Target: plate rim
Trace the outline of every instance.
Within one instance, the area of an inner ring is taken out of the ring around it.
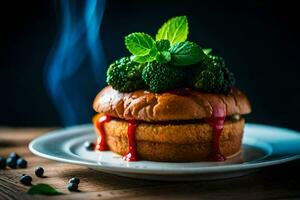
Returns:
[[[99,170],[108,171],[115,171],[125,173],[146,174],[167,175],[194,174],[215,173],[219,173],[236,171],[240,171],[251,170],[271,166],[276,165],[295,160],[300,158],[300,154],[289,155],[280,159],[273,160],[253,163],[246,163],[223,165],[212,166],[194,167],[185,168],[167,169],[163,168],[159,169],[158,168],[154,169],[144,168],[122,167],[111,165],[102,165],[98,163],[95,163],[84,161],[67,159],[46,154],[47,153],[39,152],[33,146],[41,140],[55,134],[60,134],[67,131],[70,132],[74,131],[78,132],[87,131],[91,131],[93,128],[92,124],[83,124],[74,126],[50,131],[45,134],[38,137],[34,139],[30,142],[28,146],[30,151],[34,154],[41,157],[52,160],[72,164],[81,165],[93,168],[99,168]],[[261,124],[250,123],[246,123],[245,129],[246,128],[256,127],[261,128],[268,128],[277,129],[281,131],[287,131],[293,134],[296,134],[300,136],[298,132],[290,129],[280,127]],[[161,162],[150,161],[146,161],[159,164]],[[180,164],[185,164],[183,163],[177,163]]]

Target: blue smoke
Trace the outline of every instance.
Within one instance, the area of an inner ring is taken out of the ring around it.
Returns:
[[[104,11],[105,4],[105,0],[88,0],[82,1],[66,0],[58,1],[60,9],[60,13],[59,20],[60,26],[58,30],[57,39],[55,44],[47,60],[45,68],[45,81],[48,92],[59,114],[63,124],[66,126],[90,122],[90,119],[93,114],[92,103],[94,97],[100,88],[104,86],[105,82],[106,61],[103,50],[99,31]]]

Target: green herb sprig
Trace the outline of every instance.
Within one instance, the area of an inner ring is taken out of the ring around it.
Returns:
[[[138,32],[132,33],[125,37],[125,44],[127,48],[133,55],[131,58],[134,61],[140,63],[145,63],[149,62],[156,61],[160,63],[169,63],[175,66],[185,66],[195,64],[199,62],[205,58],[205,54],[200,46],[193,42],[187,41],[188,34],[189,30],[187,16],[180,16],[172,18],[162,25],[159,29],[156,35],[155,40],[149,35],[145,33]]]

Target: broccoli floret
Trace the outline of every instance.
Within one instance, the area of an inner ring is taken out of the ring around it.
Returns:
[[[202,64],[202,65],[196,72],[194,77],[192,81],[192,84],[195,89],[201,90],[209,92],[221,93],[228,94],[230,90],[235,83],[235,79],[233,73],[229,71],[229,70],[226,66],[225,68],[225,64],[224,60],[220,57],[214,56],[209,56]]]
[[[208,62],[214,62],[221,66],[221,67],[225,67],[225,60],[221,57],[220,56],[208,55],[208,60],[207,58]]]
[[[171,67],[166,64],[159,63],[155,62],[149,62],[151,63],[147,63],[142,72],[142,78],[148,86],[150,91],[155,92],[162,92],[168,90],[177,88],[183,85],[184,83],[184,73],[182,69],[174,67]]]
[[[131,61],[127,56],[116,61],[110,65],[107,71],[107,77],[106,82],[113,87],[113,88],[122,92],[130,92],[135,90],[142,89],[146,87],[145,84],[141,78],[142,65],[133,61]]]

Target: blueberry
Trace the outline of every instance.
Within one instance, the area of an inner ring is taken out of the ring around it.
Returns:
[[[28,175],[23,174],[20,178],[20,182],[25,185],[31,185],[32,179],[32,177]]]
[[[0,156],[0,169],[5,169],[6,167],[6,159]]]
[[[70,179],[69,182],[69,183],[73,183],[77,185],[80,183],[80,179],[76,177],[74,177]]]
[[[21,157],[17,154],[18,153],[12,152],[8,155],[8,158],[12,158],[16,160],[17,160]]]
[[[25,159],[21,158],[20,157],[17,161],[17,167],[22,168],[26,168],[27,166],[27,161]]]
[[[72,183],[68,183],[67,188],[69,191],[77,191],[78,189],[78,184]]]
[[[35,175],[38,177],[42,177],[44,173],[44,169],[41,167],[36,167],[35,170]]]
[[[93,142],[89,142],[87,140],[84,144],[85,149],[89,151],[93,151],[95,148],[95,144]]]
[[[6,160],[6,165],[11,168],[14,169],[15,169],[17,164],[17,160],[13,157],[8,157]]]

